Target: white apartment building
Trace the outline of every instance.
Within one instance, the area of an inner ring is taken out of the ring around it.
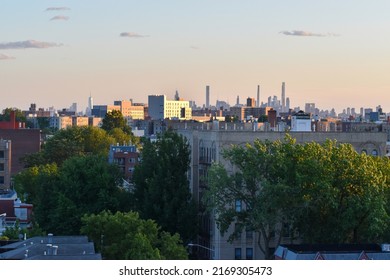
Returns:
[[[170,119],[175,119],[190,120],[192,116],[192,111],[189,105],[189,101],[179,100],[167,100],[167,97],[164,95],[148,95],[148,112],[150,117],[155,120]]]
[[[307,114],[302,111],[300,111],[294,115],[292,115],[291,120],[291,131],[296,132],[310,132],[312,131],[311,122],[311,117],[310,113]]]

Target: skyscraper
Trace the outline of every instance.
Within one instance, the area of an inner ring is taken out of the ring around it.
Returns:
[[[257,88],[257,107],[260,107],[260,85],[258,85]]]
[[[286,99],[286,111],[287,113],[290,109],[290,100],[288,96]]]
[[[88,99],[88,105],[86,114],[89,116],[93,115],[92,114],[93,104],[93,98],[90,93],[90,97]]]
[[[206,109],[209,109],[210,107],[210,88],[207,84],[206,89]]]
[[[285,100],[286,102],[285,95],[285,82],[283,82],[282,85],[282,91],[281,96],[282,106],[281,111],[284,112],[286,111],[286,104]]]

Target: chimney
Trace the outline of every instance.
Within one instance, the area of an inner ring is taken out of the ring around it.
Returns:
[[[46,245],[47,251],[46,250],[47,254],[48,255],[52,255],[52,246],[53,248],[52,244],[48,244]]]
[[[53,243],[53,235],[54,234],[50,233],[48,235],[48,242],[49,244]]]
[[[12,129],[16,129],[19,127],[16,127],[16,113],[13,109],[10,113],[10,124]]]

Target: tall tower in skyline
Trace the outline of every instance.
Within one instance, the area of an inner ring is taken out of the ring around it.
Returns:
[[[206,87],[206,109],[209,109],[210,107],[210,88],[208,84]]]
[[[288,96],[286,99],[286,111],[287,113],[290,109],[290,99]]]
[[[257,107],[260,107],[260,85],[258,85],[257,88]]]
[[[286,111],[286,106],[285,91],[285,82],[283,82],[282,85],[282,89],[281,98],[282,106],[281,111],[284,112]]]
[[[88,106],[87,111],[89,111],[85,113],[89,116],[92,115],[93,103],[93,98],[91,94],[90,95],[88,99]]]

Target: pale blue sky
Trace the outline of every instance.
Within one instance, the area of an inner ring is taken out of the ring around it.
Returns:
[[[148,94],[165,94],[172,99],[176,88],[183,98],[196,101],[199,106],[205,103],[205,87],[210,84],[212,105],[217,99],[226,100],[233,106],[239,94],[241,103],[248,97],[256,97],[257,84],[261,85],[261,101],[266,102],[268,95],[280,95],[282,81],[286,83],[286,95],[290,97],[292,106],[304,106],[304,102],[315,102],[317,106],[326,109],[335,108],[338,112],[345,107],[374,107],[381,104],[385,111],[390,111],[390,102],[387,96],[390,92],[390,1],[336,0],[267,1],[259,0],[154,0],[64,0],[60,1],[44,0],[0,0],[0,88],[1,98],[0,109],[11,106],[26,109],[33,103],[46,108],[53,105],[58,109],[69,106],[74,102],[78,102],[79,108],[84,111],[90,92],[94,98],[94,104],[111,104],[114,100],[131,99],[137,102],[147,102]]]

